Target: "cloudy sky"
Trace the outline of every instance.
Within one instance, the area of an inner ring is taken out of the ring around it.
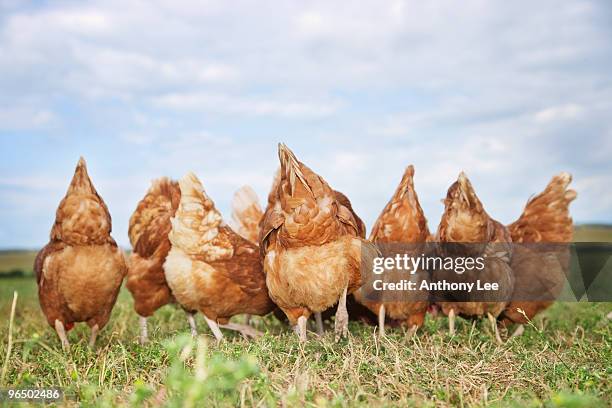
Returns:
[[[303,161],[351,198],[356,209],[370,226],[389,198],[408,163],[416,166],[416,186],[432,230],[437,226],[446,189],[462,169],[468,174],[490,214],[506,223],[518,217],[527,198],[542,189],[553,174],[567,170],[574,175],[574,187],[580,195],[571,208],[576,222],[612,222],[612,5],[606,1],[462,1],[460,6],[444,1],[338,2],[113,1],[104,2],[0,0],[0,248],[36,247],[46,243],[56,207],[63,196],[79,156],[86,157],[92,179],[113,213],[115,239],[127,245],[127,220],[152,179],[164,175],[178,178],[191,169],[197,173],[223,213],[228,215],[233,190],[250,183],[264,199],[277,164],[276,143],[285,141]]]

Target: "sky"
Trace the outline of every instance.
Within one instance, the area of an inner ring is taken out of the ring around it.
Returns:
[[[350,198],[358,213],[370,227],[394,191],[406,166],[414,163],[416,189],[432,230],[436,230],[443,207],[440,201],[461,170],[466,172],[490,215],[507,224],[519,216],[528,197],[542,190],[553,175],[568,170],[579,196],[570,209],[576,223],[612,221],[612,3],[606,1],[379,1],[349,2],[309,1],[40,1],[0,0],[0,248],[38,248],[46,243],[59,201],[63,198],[80,155],[86,158],[91,178],[112,213],[114,238],[127,247],[128,219],[153,179],[163,175],[178,178],[193,170],[227,219],[234,190],[248,183],[265,201],[277,163],[277,142],[285,142],[301,160]]]

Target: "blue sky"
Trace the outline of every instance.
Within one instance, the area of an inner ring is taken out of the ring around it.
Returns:
[[[37,247],[46,243],[55,210],[66,189],[79,156],[85,156],[92,179],[112,212],[115,239],[126,246],[128,218],[153,178],[165,175],[177,178],[193,169],[224,214],[228,215],[232,193],[243,184],[251,184],[264,200],[277,164],[276,143],[285,141],[303,161],[348,195],[369,226],[390,197],[408,163],[416,165],[416,186],[432,230],[437,226],[442,210],[441,198],[461,170],[467,172],[491,216],[507,223],[518,217],[527,198],[542,189],[554,173],[571,171],[579,198],[571,207],[576,222],[612,222],[612,6],[607,1],[466,1],[456,6],[440,1],[345,2],[255,2],[185,1],[30,2],[0,0],[0,248]]]

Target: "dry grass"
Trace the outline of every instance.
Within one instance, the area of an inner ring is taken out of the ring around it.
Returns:
[[[207,355],[215,361],[236,360],[245,355],[252,356],[260,372],[239,383],[235,392],[213,394],[206,399],[210,405],[229,406],[242,404],[246,406],[520,406],[599,406],[612,403],[612,354],[610,322],[606,316],[612,309],[611,304],[557,304],[535,323],[540,331],[530,327],[522,337],[510,339],[504,345],[497,345],[487,323],[460,321],[456,337],[447,336],[445,319],[429,320],[417,336],[410,338],[401,330],[391,331],[386,339],[377,339],[374,328],[351,322],[351,337],[335,344],[331,333],[320,339],[310,332],[307,344],[299,344],[292,332],[272,317],[256,320],[257,326],[269,334],[251,343],[229,333],[224,343],[216,345],[202,319],[198,320],[203,336],[210,340]],[[110,323],[103,331],[95,351],[87,350],[87,329],[79,326],[69,335],[73,346],[70,355],[63,354],[58,340],[38,309],[34,281],[30,279],[4,279],[0,291],[0,314],[8,318],[13,288],[20,291],[13,333],[14,345],[8,365],[7,384],[14,386],[61,386],[85,405],[108,406],[129,403],[143,383],[153,391],[152,398],[165,401],[172,358],[164,345],[165,341],[189,330],[182,311],[166,306],[151,321],[151,344],[144,347],[137,344],[138,325],[128,292],[122,292]],[[0,356],[6,354],[7,324],[0,327]],[[73,399],[64,405],[79,405]]]
[[[375,328],[351,322],[349,338],[336,344],[331,333],[319,339],[311,332],[307,344],[300,344],[290,330],[272,317],[254,320],[259,329],[268,333],[263,338],[250,342],[230,333],[222,344],[215,344],[202,319],[197,319],[203,336],[209,343],[204,354],[209,358],[202,369],[221,379],[200,395],[204,382],[194,382],[195,358],[178,358],[172,351],[189,330],[183,312],[171,307],[162,308],[150,321],[151,344],[143,347],[137,343],[138,325],[129,293],[122,291],[110,322],[101,334],[95,352],[87,348],[88,329],[78,326],[69,335],[73,349],[65,355],[56,336],[44,319],[38,305],[35,280],[31,278],[2,278],[0,282],[0,315],[5,323],[0,323],[0,367],[7,366],[3,377],[7,387],[62,386],[70,397],[61,406],[135,406],[164,404],[180,407],[188,402],[183,396],[196,394],[208,406],[504,406],[598,407],[612,404],[612,303],[559,303],[536,319],[522,337],[509,339],[501,346],[495,342],[488,323],[459,320],[457,336],[451,337],[446,332],[446,319],[429,319],[417,336],[409,337],[402,330],[389,330],[387,338],[378,339]],[[0,271],[19,269],[29,273],[35,254],[31,252],[0,253]],[[612,241],[610,231],[579,230],[576,241]],[[14,290],[19,292],[12,330],[12,350],[8,354],[9,322]]]

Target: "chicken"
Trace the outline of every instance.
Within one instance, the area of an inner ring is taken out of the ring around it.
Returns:
[[[445,202],[445,209],[437,231],[438,255],[444,257],[470,257],[474,259],[481,256],[485,268],[478,272],[478,279],[483,282],[498,283],[499,289],[489,301],[484,301],[473,292],[464,292],[454,291],[444,293],[443,301],[437,302],[443,313],[448,316],[451,335],[454,334],[454,320],[456,315],[467,317],[476,317],[487,316],[492,324],[497,340],[501,342],[495,320],[504,309],[513,292],[514,279],[510,263],[512,256],[511,238],[507,228],[490,217],[483,207],[466,175],[462,172],[455,183],[449,188]],[[467,282],[475,282],[474,274],[467,273],[459,274],[454,271],[443,271],[438,269],[433,271],[434,281]]]
[[[232,216],[237,231],[242,236],[252,241],[254,236],[256,242],[259,243],[259,236],[263,220],[263,216],[257,195],[250,187],[244,186],[235,193],[232,205]],[[368,322],[371,320],[371,312],[355,302],[350,296],[347,302],[347,307],[350,319],[362,320]],[[333,191],[339,204],[345,206],[347,210],[351,212],[357,223],[359,231],[359,236],[365,237],[365,225],[353,210],[350,200],[342,193],[338,191]],[[315,312],[315,321],[318,335],[322,335],[324,331],[324,327],[323,322],[324,318],[331,318],[334,314],[332,306],[323,313]],[[268,208],[273,208],[277,198],[277,189],[280,182],[280,168],[275,174],[271,188],[268,197]],[[273,313],[278,320],[286,322],[287,320],[286,316],[280,309],[276,308]],[[247,316],[247,322],[249,322],[249,316]],[[255,220],[258,221],[256,225]]]
[[[338,303],[335,325],[336,339],[348,333],[348,314],[346,308],[346,297],[361,285],[360,267],[363,255],[365,262],[378,255],[377,249],[359,236],[362,228],[350,209],[340,203],[335,192],[324,180],[305,165],[298,161],[295,155],[284,144],[279,144],[279,156],[281,167],[281,176],[273,202],[267,208],[261,230],[261,249],[264,259],[264,268],[270,296],[286,315],[295,328],[300,340],[305,342],[307,320],[312,313],[321,312]]]
[[[430,235],[425,216],[418,199],[414,186],[414,168],[411,164],[405,171],[401,181],[394,194],[379,216],[370,234],[370,242],[383,244],[383,256],[394,256],[397,248],[384,246],[389,243],[410,244],[408,248],[401,248],[403,252],[414,255],[421,254],[425,249],[425,245]],[[423,324],[429,304],[427,291],[405,291],[401,300],[380,302],[368,301],[362,292],[362,288],[355,292],[355,298],[378,316],[379,333],[383,337],[385,330],[385,319],[386,315],[407,325],[412,333]],[[411,277],[419,280],[427,277],[427,271],[420,271]]]
[[[223,338],[220,327],[239,331],[246,336],[256,336],[261,334],[249,326],[228,322],[231,317],[239,314],[266,315],[275,307],[269,296],[257,245],[243,238],[224,223],[221,215],[205,192],[201,183],[194,174],[189,173],[179,183],[181,194],[180,203],[175,215],[171,220],[172,226],[169,236],[171,248],[164,264],[164,270],[167,282],[178,303],[188,310],[197,310],[201,312],[218,341]]]
[[[258,196],[252,188],[248,186],[242,186],[234,195],[232,205],[232,219],[235,231],[244,238],[254,243],[258,243],[259,235],[259,225],[263,215]]]
[[[49,324],[54,327],[60,339],[64,350],[70,349],[66,333],[78,322],[86,322],[91,329],[90,347],[94,346],[98,332],[107,324],[127,269],[123,252],[111,236],[112,223],[108,208],[94,187],[88,175],[85,160],[80,158],[72,180],[64,199],[60,202],[50,236],[50,241],[37,255],[34,266],[36,274],[40,304]]]
[[[512,263],[517,282],[513,299],[500,316],[503,325],[514,323],[524,324],[538,313],[552,304],[552,300],[526,301],[528,299],[536,299],[543,294],[550,294],[554,297],[560,293],[566,280],[566,274],[569,263],[569,248],[564,245],[545,245],[553,243],[570,243],[573,239],[573,223],[569,213],[569,205],[577,196],[576,191],[567,188],[573,178],[567,173],[562,173],[552,178],[545,190],[528,201],[522,214],[518,220],[508,226],[513,241],[516,245]],[[516,309],[521,309],[525,314],[521,313]],[[519,325],[518,332],[522,331]]]
[[[135,309],[140,318],[140,341],[142,345],[148,341],[147,319],[158,309],[167,304],[176,302],[165,279],[163,266],[171,246],[168,236],[171,229],[170,219],[174,216],[179,204],[181,194],[178,182],[165,178],[161,178],[154,181],[144,197],[139,203],[130,220],[128,233],[132,247],[132,252],[129,259],[127,281],[126,286],[133,296]],[[186,311],[192,334],[197,336],[194,313]]]

